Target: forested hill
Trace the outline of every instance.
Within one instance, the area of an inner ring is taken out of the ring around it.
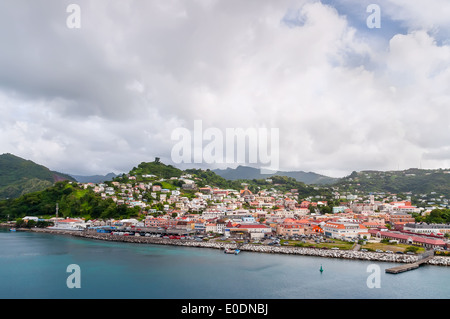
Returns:
[[[0,199],[15,198],[27,193],[43,190],[51,186],[56,182],[65,180],[74,181],[74,178],[68,175],[50,170],[44,166],[37,164],[30,160],[26,160],[11,154],[8,153],[0,155]]]
[[[428,194],[434,192],[438,195],[443,195],[450,200],[450,169],[445,170],[441,169],[429,170],[412,168],[404,171],[368,171],[354,172],[350,175],[342,179],[334,185],[351,192],[357,190],[366,193],[372,192],[397,193],[406,193],[410,192],[415,195]]]

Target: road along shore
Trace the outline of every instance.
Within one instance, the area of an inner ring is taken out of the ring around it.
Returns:
[[[274,246],[250,244],[243,244],[238,248],[242,251],[265,253],[285,254],[337,258],[359,260],[404,263],[413,263],[418,261],[419,255],[413,255],[386,253],[356,251],[350,250],[339,250],[285,246]],[[34,228],[30,229],[17,229],[20,230],[73,236],[97,240],[121,242],[145,244],[171,245],[175,246],[196,247],[219,249],[234,249],[238,247],[235,243],[231,243],[208,241],[200,241],[180,239],[169,239],[140,236],[128,236],[114,235],[106,233],[100,233],[85,231],[77,231],[55,230],[40,228]],[[432,265],[450,266],[450,257],[440,256],[435,256],[424,264]]]

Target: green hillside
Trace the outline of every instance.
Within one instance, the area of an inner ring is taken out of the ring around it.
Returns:
[[[160,178],[164,178],[179,177],[184,173],[180,169],[176,168],[171,165],[167,165],[159,161],[158,157],[155,161],[151,162],[143,162],[138,165],[138,167],[134,167],[129,173],[130,176],[143,175],[154,175]]]
[[[22,218],[25,216],[54,216],[56,211],[56,202],[59,206],[59,217],[79,217],[81,216],[89,218],[121,218],[136,214],[134,209],[128,208],[124,205],[118,205],[111,199],[104,200],[90,189],[85,189],[79,186],[78,183],[73,183],[66,181],[57,182],[52,186],[44,190],[23,195],[18,198],[0,201],[0,220]]]
[[[350,175],[340,180],[335,186],[351,191],[359,190],[366,193],[370,192],[399,193],[411,193],[416,195],[423,194],[428,194],[432,192],[450,199],[450,177],[449,170],[435,169],[437,170],[411,169],[401,171],[368,171],[354,172]]]
[[[26,160],[8,153],[0,155],[0,199],[15,198],[28,193],[45,189],[58,181],[67,180],[73,181],[74,179],[68,175],[52,171],[45,167],[37,164],[29,160]]]

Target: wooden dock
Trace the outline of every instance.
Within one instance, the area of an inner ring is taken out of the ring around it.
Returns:
[[[403,265],[391,268],[385,270],[386,273],[396,274],[404,272],[415,269],[417,269],[420,265],[425,263],[429,260],[433,258],[435,256],[431,255],[433,256],[428,256],[417,261],[417,262],[405,264]]]

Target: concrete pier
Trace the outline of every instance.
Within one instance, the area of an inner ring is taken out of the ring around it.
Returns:
[[[423,258],[418,260],[419,261],[410,264],[406,264],[391,268],[385,270],[386,273],[396,274],[400,273],[419,268],[421,266],[419,265],[425,264],[430,260],[434,258],[433,254],[428,256]]]

